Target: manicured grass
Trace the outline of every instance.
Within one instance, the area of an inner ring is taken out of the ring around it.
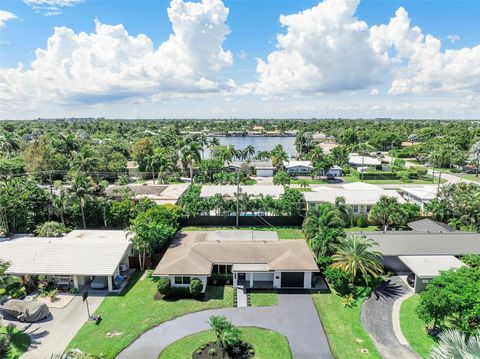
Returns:
[[[405,182],[399,179],[374,180],[365,180],[362,182],[373,184],[438,184],[438,179],[435,179],[435,182],[432,182],[432,180],[430,176],[429,177],[425,177],[421,179],[416,179]],[[441,179],[440,183],[445,183],[446,181],[445,179]]]
[[[98,326],[91,322],[86,322],[70,343],[68,348],[78,348],[83,352],[95,355],[103,354],[106,358],[113,358],[123,349],[145,331],[165,321],[193,312],[209,309],[233,306],[233,287],[220,287],[208,286],[206,292],[204,300],[185,299],[173,301],[155,300],[154,297],[157,292],[155,284],[151,278],[139,279],[142,273],[137,271],[131,280],[132,284],[123,295],[107,296],[95,313],[103,318]]]
[[[480,177],[476,177],[476,175],[475,174],[457,173],[451,173],[454,175],[462,178],[465,179],[473,181],[480,182]]]
[[[265,329],[253,327],[240,327],[242,339],[249,343],[255,348],[255,359],[290,359],[292,356],[287,339],[282,335],[273,331]],[[160,355],[158,359],[191,359],[194,351],[204,344],[215,340],[215,336],[208,331],[205,331],[183,338],[167,347]]]
[[[29,336],[25,333],[15,327],[10,334],[11,343],[10,348],[6,355],[1,357],[3,359],[16,359],[21,357],[28,349],[31,341]],[[6,327],[0,327],[0,335],[2,335],[10,330]]]
[[[372,232],[378,230],[378,226],[368,226],[364,228],[359,227],[355,227],[345,228],[345,231],[348,232],[361,232],[359,231],[366,232]]]
[[[278,303],[278,294],[276,291],[272,290],[263,290],[261,291],[251,291],[250,294],[250,302],[251,306],[268,306],[277,305]]]
[[[436,342],[433,338],[428,335],[425,329],[426,325],[416,314],[415,310],[419,303],[420,298],[418,294],[409,298],[402,303],[400,310],[400,323],[402,332],[410,345],[415,352],[424,358],[428,358],[431,351]]]
[[[332,293],[325,294],[320,293],[318,294],[312,294],[313,299],[326,334],[333,354],[336,359],[366,358],[371,359],[382,359],[369,336],[363,327],[360,319],[361,305],[361,301],[351,308],[342,306],[341,297]],[[361,352],[366,349],[366,353]]]
[[[293,179],[292,181],[291,179],[291,184],[300,184],[303,182],[307,184],[325,184],[329,183],[329,181],[325,179],[314,179],[316,180],[311,179],[307,179],[303,180],[299,179]]]
[[[269,231],[273,231],[277,232],[279,239],[305,239],[301,229],[293,227],[276,227],[272,228],[268,227],[241,227],[239,228],[226,226],[222,227],[221,226],[217,227],[200,226],[196,227],[191,226],[182,228],[182,231],[204,231],[227,230],[248,230]]]

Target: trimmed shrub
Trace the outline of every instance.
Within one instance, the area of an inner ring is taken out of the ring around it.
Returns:
[[[189,288],[189,292],[194,296],[198,296],[201,294],[203,287],[203,285],[200,279],[196,278],[194,278],[190,281]]]
[[[317,257],[317,263],[320,268],[320,269],[324,270],[329,267],[332,263],[332,260],[330,256],[321,256]]]
[[[157,288],[160,294],[167,295],[171,292],[172,286],[171,288],[171,283],[169,278],[160,278],[157,283]]]
[[[428,171],[428,169],[426,167],[422,166],[413,166],[409,169],[415,171],[419,177],[427,175]]]
[[[8,352],[9,351],[11,342],[9,336],[5,334],[0,334],[0,357],[2,358],[6,357],[6,355]]]
[[[233,275],[231,274],[223,274],[213,273],[209,278],[209,284],[218,285],[220,286],[225,285],[230,285],[233,281]]]
[[[469,266],[473,268],[477,268],[480,269],[480,255],[474,254],[469,254],[462,257],[461,258],[462,261]]]
[[[366,228],[368,225],[367,220],[365,216],[359,216],[357,220],[357,226],[361,228]]]

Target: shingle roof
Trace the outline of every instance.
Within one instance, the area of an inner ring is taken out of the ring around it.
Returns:
[[[420,220],[408,223],[408,227],[409,227],[413,230],[420,232],[437,233],[453,232],[456,230],[444,223],[432,220],[433,219],[425,218]]]
[[[172,242],[153,274],[158,275],[201,275],[206,276],[210,275],[213,264],[267,264],[270,271],[319,271],[312,253],[304,240],[277,240],[255,241],[237,241],[230,239],[223,241],[212,241],[207,239],[208,233],[204,232],[180,232],[176,239]]]
[[[120,261],[130,247],[130,242],[125,231],[95,230],[75,230],[61,238],[24,237],[0,242],[0,259],[11,262],[6,274],[33,274],[56,275],[85,275],[89,276],[98,275],[106,276],[113,275]]]
[[[381,252],[384,256],[419,255],[454,255],[456,256],[468,254],[480,254],[480,233],[459,232],[443,233],[425,233],[413,231],[400,231],[402,232],[364,233],[367,238],[371,238],[377,244],[372,248]]]

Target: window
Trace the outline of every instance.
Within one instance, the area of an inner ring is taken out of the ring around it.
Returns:
[[[354,205],[353,208],[354,213],[358,213],[358,206],[356,205]]]
[[[179,285],[183,284],[187,285],[190,284],[190,277],[175,277],[175,284]]]

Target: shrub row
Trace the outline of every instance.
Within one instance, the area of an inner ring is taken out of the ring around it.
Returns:
[[[160,278],[157,282],[157,288],[160,294],[164,295],[164,297],[171,299],[196,298],[200,297],[202,293],[203,285],[200,279],[196,278],[191,279],[190,283],[188,287],[175,287],[171,286],[170,278]]]

